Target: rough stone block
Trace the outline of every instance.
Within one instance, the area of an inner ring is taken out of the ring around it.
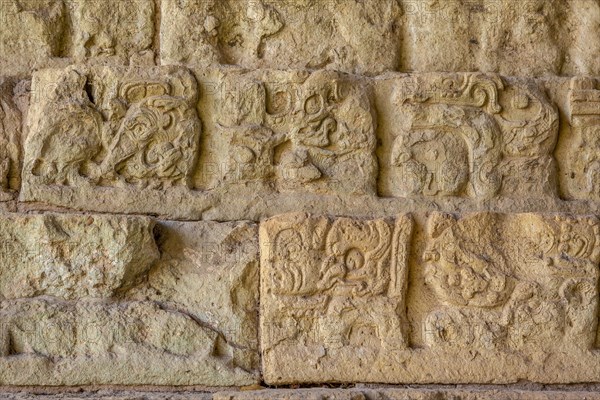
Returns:
[[[13,82],[6,78],[0,80],[0,202],[14,199],[16,192],[20,186],[21,152],[21,113],[13,99]]]
[[[162,3],[161,36],[161,58],[163,63],[179,63],[188,65],[205,66],[211,64],[235,64],[250,68],[324,68],[359,73],[374,74],[387,70],[394,70],[398,67],[400,54],[400,24],[401,8],[396,0],[371,0],[360,2],[340,0],[308,1],[288,0],[284,1],[264,0],[211,0],[207,1],[187,0],[167,0]]]
[[[413,226],[412,219],[406,215],[400,216],[395,220],[359,220],[344,218],[313,217],[305,214],[288,214],[270,219],[262,223],[260,229],[261,265],[261,339],[264,379],[269,383],[339,380],[344,381],[368,381],[373,373],[389,374],[393,360],[387,358],[396,351],[404,351],[408,346],[405,297],[407,288],[409,247]],[[362,370],[361,365],[370,365],[369,370]]]
[[[247,223],[200,223],[154,222],[146,217],[67,215],[2,216],[4,246],[0,250],[0,369],[0,385],[174,385],[241,386],[255,384],[258,379],[257,305],[258,301],[258,259],[257,226]]]

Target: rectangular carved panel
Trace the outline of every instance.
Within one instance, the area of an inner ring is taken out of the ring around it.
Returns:
[[[286,382],[312,380],[319,374],[326,380],[362,381],[385,371],[378,369],[395,352],[407,349],[405,300],[408,271],[408,257],[413,224],[410,216],[403,215],[394,220],[362,220],[343,218],[316,217],[305,214],[287,214],[262,222],[260,229],[261,264],[261,330],[263,365],[263,373],[267,382]],[[373,373],[360,369],[359,365],[371,365]]]
[[[486,212],[458,215],[435,212],[386,220],[315,217],[304,214],[288,214],[266,220],[260,227],[261,266],[261,330],[264,379],[269,385],[320,382],[436,383],[456,384],[509,383],[524,379],[544,383],[570,383],[597,380],[600,353],[598,349],[600,222],[596,216],[574,216],[567,214],[507,214]]]
[[[225,140],[226,152],[221,160],[223,166],[221,188],[254,186],[266,193],[274,190],[280,193],[313,193],[329,195],[374,195],[378,169],[375,153],[376,141],[375,133],[376,119],[367,90],[363,82],[340,73],[322,70],[314,72],[300,71],[286,72],[270,71],[242,74],[230,74],[221,81],[218,102],[219,113],[217,117],[218,137]]]
[[[181,206],[176,199],[186,198],[186,208],[201,208],[201,199],[190,197],[190,179],[198,159],[201,130],[201,123],[196,110],[198,95],[197,83],[190,71],[177,67],[152,68],[98,67],[72,67],[62,70],[46,70],[36,75],[33,84],[35,94],[30,112],[30,131],[25,148],[22,200],[47,202],[62,206],[114,212],[134,212],[181,215]]]
[[[48,214],[30,216],[8,215],[1,218],[2,225],[0,255],[0,364],[2,385],[199,385],[214,386],[251,385],[258,380],[257,319],[258,265],[257,226],[247,223],[197,223],[155,222],[149,218],[88,215],[69,215]]]
[[[474,73],[458,74],[424,74],[400,77],[392,81],[394,86],[390,99],[395,113],[390,115],[393,121],[385,133],[382,162],[382,194],[403,197],[465,197],[477,199],[486,199],[502,197],[556,197],[556,163],[553,157],[558,135],[558,111],[535,82]]]

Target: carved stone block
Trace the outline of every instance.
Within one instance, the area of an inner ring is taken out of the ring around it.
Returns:
[[[535,214],[501,214],[481,213],[464,216],[458,219],[446,214],[434,214],[429,221],[428,240],[423,257],[426,282],[440,302],[440,306],[426,317],[423,325],[426,344],[433,348],[443,348],[450,352],[468,349],[481,352],[517,352],[535,359],[548,353],[569,352],[573,354],[593,349],[596,343],[598,316],[598,286],[600,254],[600,221],[595,217],[546,216]]]
[[[404,197],[418,196],[441,197],[447,196],[486,199],[497,197],[557,197],[556,165],[553,155],[558,135],[558,111],[535,82],[474,73],[461,74],[424,74],[397,78],[392,101],[397,112],[393,117],[395,131],[382,148],[384,174],[382,194]]]
[[[569,150],[566,156],[565,165],[566,173],[562,175],[562,187],[567,199],[591,200],[596,201],[600,200],[600,86],[597,79],[582,77],[572,78],[569,96],[569,108],[571,128],[571,134],[568,141]]]
[[[21,167],[20,163],[21,153],[21,114],[13,99],[13,84],[8,80],[0,81],[0,202],[13,199],[20,185],[20,171]]]
[[[219,137],[225,139],[227,158],[224,162],[222,186],[243,185],[253,185],[266,192],[272,188],[279,192],[307,192],[336,195],[356,195],[375,194],[378,168],[375,152],[376,142],[375,132],[376,120],[365,85],[361,82],[339,73],[320,70],[312,73],[301,71],[279,73],[266,71],[262,73],[230,74],[222,82],[225,89],[220,92],[218,120]]]
[[[35,68],[47,65],[48,60],[54,57],[60,57],[62,41],[66,30],[67,13],[62,0],[40,0],[36,1],[2,0],[0,4],[0,49],[0,65],[2,69],[2,73],[7,75],[28,74]]]
[[[288,214],[270,219],[262,223],[260,229],[261,265],[261,334],[264,378],[268,383],[304,381],[321,373],[323,379],[362,381],[372,374],[357,367],[367,364],[375,370],[373,374],[383,373],[378,368],[396,352],[407,349],[405,301],[408,272],[408,257],[413,224],[410,216],[403,215],[394,220],[359,220],[344,218],[315,217],[305,214]]]
[[[257,303],[258,299],[258,234],[256,225],[245,223],[197,223],[155,222],[148,218],[86,215],[49,215],[11,216],[2,217],[4,247],[0,247],[0,364],[2,385],[197,385],[216,386],[251,385],[258,381]]]
[[[196,108],[198,93],[196,80],[190,72],[179,67],[150,68],[144,69],[119,67],[70,67],[63,70],[46,70],[35,75],[33,83],[34,95],[30,112],[30,132],[25,147],[22,200],[50,202],[57,205],[104,211],[163,213],[178,214],[176,200],[189,193],[191,175],[198,159],[201,127]]]
[[[400,26],[401,6],[395,0],[370,0],[359,2],[340,0],[314,1],[239,0],[213,0],[200,2],[193,0],[167,0],[162,2],[161,37],[161,55],[163,63],[177,63],[202,66],[215,63],[240,65],[251,68],[324,68],[359,73],[374,74],[387,70],[394,70],[398,67],[400,55]]]

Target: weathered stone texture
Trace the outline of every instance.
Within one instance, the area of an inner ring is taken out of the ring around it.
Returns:
[[[411,388],[364,386],[348,389],[255,390],[263,385],[386,384],[513,384],[529,380],[537,385],[600,382],[600,76],[600,1],[589,0],[0,0],[0,386],[109,386],[106,392],[83,392],[80,398],[167,398],[170,391],[187,387],[174,398],[229,399],[399,399],[576,398],[593,386],[530,392],[513,387]],[[29,398],[35,394],[12,390],[9,398]],[[166,392],[146,394],[147,386],[165,386]]]
[[[256,227],[247,223],[184,223],[158,222],[138,217],[55,215],[3,216],[0,282],[0,385],[78,385],[101,384],[126,385],[200,385],[215,386],[250,385],[257,381],[258,360],[257,325],[258,256]]]
[[[449,383],[508,383],[523,379],[541,382],[573,382],[591,379],[597,361],[598,277],[600,226],[597,217],[575,217],[567,215],[474,213],[459,217],[435,212],[427,218],[419,216],[420,225],[414,238],[411,218],[401,215],[395,221],[317,218],[302,214],[292,214],[273,218],[261,224],[261,330],[264,379],[269,384],[324,382]]]
[[[91,0],[0,0],[0,24],[4,27],[0,31],[0,64],[3,74],[26,76],[38,68],[66,65],[71,62],[113,63],[121,65],[136,64],[154,64],[155,5],[153,0],[104,1]]]

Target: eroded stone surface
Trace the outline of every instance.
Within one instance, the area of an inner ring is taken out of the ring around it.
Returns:
[[[146,274],[152,265],[159,257],[152,231],[154,224],[149,218],[106,216],[48,215],[31,216],[8,215],[2,218],[2,230],[0,234],[0,299],[12,299],[45,295],[68,299],[84,297],[108,298],[134,285],[141,276]]]
[[[21,152],[21,113],[13,99],[13,91],[14,83],[8,79],[0,80],[0,201],[12,200],[20,186]]]
[[[382,178],[382,193],[405,197],[416,196],[463,196],[485,199],[504,196],[511,197],[527,196],[531,198],[556,197],[556,165],[553,155],[558,135],[558,111],[536,83],[503,78],[495,75],[467,74],[425,74],[412,77],[400,78],[394,85],[392,101],[397,112],[392,118],[392,141],[388,139],[382,149],[383,156],[390,158],[381,164],[389,169],[389,175]]]
[[[257,226],[247,223],[188,223],[158,222],[156,227],[150,218],[88,215],[46,215],[2,217],[4,247],[0,251],[0,295],[0,366],[3,372],[0,385],[176,385],[241,386],[255,384],[258,378],[257,304],[258,300],[258,259]]]
[[[338,375],[340,380],[363,380],[365,375],[355,366],[382,363],[393,352],[407,348],[405,301],[408,272],[409,245],[413,226],[410,216],[399,216],[395,221],[377,220],[362,221],[345,218],[312,217],[305,214],[290,214],[273,218],[262,223],[260,229],[261,263],[261,340],[263,360],[263,373],[267,382],[287,381],[294,372],[298,377],[324,370],[329,374]]]
[[[522,380],[569,383],[593,378],[591,370],[577,365],[596,365],[598,336],[599,223],[596,217],[562,215],[477,213],[458,216],[433,212],[429,217],[417,214],[418,228],[413,231],[410,217],[401,216],[389,224],[383,220],[312,217],[304,214],[292,214],[273,218],[261,224],[261,330],[264,378],[270,384],[328,382],[445,383],[507,383]]]
[[[153,0],[133,0],[110,2],[91,0],[66,0],[66,6],[69,10],[71,19],[72,46],[68,53],[76,62],[94,62],[110,63],[119,65],[136,64],[154,64],[154,55],[153,48],[155,24],[155,4]]]
[[[190,185],[190,175],[198,159],[201,125],[196,109],[198,93],[196,80],[187,70],[175,67],[141,69],[137,68],[82,67],[59,70],[47,70],[37,75],[33,83],[35,96],[30,114],[30,130],[26,145],[23,180],[22,199],[30,201],[49,201],[62,206],[90,204],[91,208],[115,211],[134,211],[126,204],[131,204],[134,198],[139,198],[137,209],[144,212],[160,213],[162,209],[177,208],[172,200],[187,192]]]
[[[350,2],[343,0],[314,1],[232,0],[223,1],[169,0],[162,3],[161,38],[161,57],[163,63],[177,63],[202,66],[218,63],[223,64],[235,64],[251,68],[324,68],[361,73],[374,74],[387,70],[394,70],[398,67],[400,55],[400,24],[401,8],[396,0],[370,0],[363,2]]]

